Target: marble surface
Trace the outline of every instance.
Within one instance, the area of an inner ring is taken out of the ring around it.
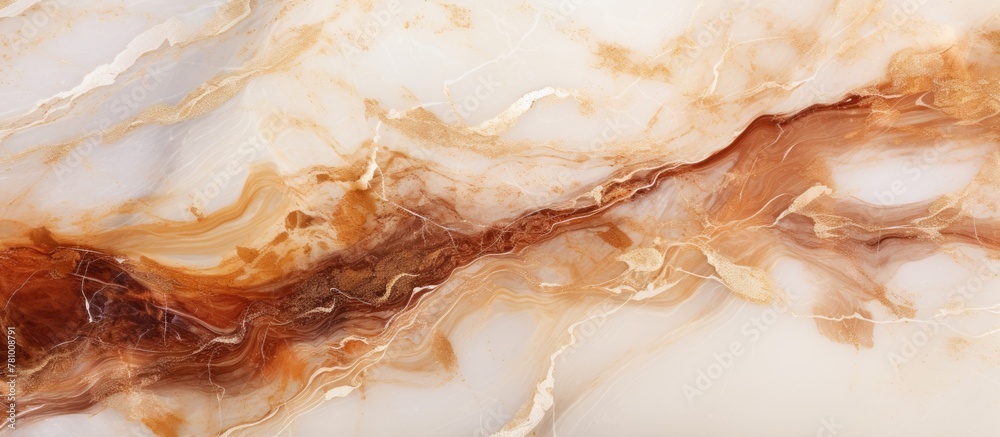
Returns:
[[[0,319],[9,339],[4,435],[46,436],[619,435],[881,436],[994,435],[1000,432],[1000,191],[1000,3],[982,0],[696,1],[527,0],[517,1],[0,0]]]

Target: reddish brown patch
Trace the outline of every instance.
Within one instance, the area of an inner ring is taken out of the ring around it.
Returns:
[[[285,241],[289,238],[289,234],[287,232],[283,232],[279,234],[273,239],[272,240],[270,244],[272,245],[276,245],[281,243]]]
[[[369,229],[367,225],[374,216],[375,208],[375,201],[367,192],[354,190],[346,193],[338,205],[333,221],[333,225],[336,230],[338,238],[348,246],[356,243],[368,235]]]
[[[28,236],[32,243],[42,248],[51,249],[60,245],[54,238],[51,232],[46,228],[42,227],[33,229],[29,232]]]
[[[74,250],[62,249],[53,253],[52,258],[53,266],[51,273],[58,278],[62,278],[76,270],[81,257],[80,253]]]
[[[236,250],[238,257],[246,263],[252,263],[259,255],[259,251],[255,249],[243,247],[237,247]]]
[[[313,225],[318,221],[313,217],[298,210],[295,210],[287,215],[285,221],[285,226],[288,231],[300,228],[306,228]]]
[[[610,245],[618,249],[623,250],[630,247],[634,244],[633,240],[625,233],[614,224],[610,224],[608,230],[598,233],[598,236],[604,241]]]
[[[454,373],[458,367],[458,360],[452,345],[449,339],[439,330],[434,333],[432,349],[435,357],[444,367],[447,372]]]
[[[150,431],[160,437],[179,437],[179,430],[180,426],[183,422],[182,418],[172,413],[165,413],[167,414],[142,419],[142,423],[148,427]]]

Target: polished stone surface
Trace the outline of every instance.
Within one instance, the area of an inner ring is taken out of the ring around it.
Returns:
[[[429,435],[765,435],[769,436],[994,435],[1000,427],[1000,258],[1000,18],[1000,4],[988,1],[592,0],[464,1],[132,1],[0,0],[0,296],[6,303],[0,312],[14,361],[6,372],[16,416],[3,432],[21,435]]]

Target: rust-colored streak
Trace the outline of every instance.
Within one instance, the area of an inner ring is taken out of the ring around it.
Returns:
[[[611,224],[606,231],[600,232],[597,234],[604,242],[618,249],[626,249],[634,244],[633,240],[619,228],[613,224]]]

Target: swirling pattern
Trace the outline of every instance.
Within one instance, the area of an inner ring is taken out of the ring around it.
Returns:
[[[654,33],[662,42],[622,41],[607,31],[590,3],[495,5],[229,1],[116,3],[92,10],[56,1],[0,1],[0,25],[13,29],[2,51],[10,84],[0,84],[12,103],[0,110],[4,210],[0,218],[0,319],[16,333],[16,414],[7,429],[44,425],[46,419],[112,410],[154,435],[273,435],[290,431],[312,410],[369,390],[461,385],[463,394],[486,390],[469,363],[491,324],[501,324],[507,347],[522,346],[497,379],[520,391],[479,419],[479,432],[501,435],[580,433],[590,405],[579,362],[621,370],[722,326],[738,304],[768,311],[740,331],[754,342],[781,318],[807,319],[830,351],[879,351],[894,326],[946,324],[960,335],[947,341],[954,355],[991,336],[995,306],[972,306],[976,293],[996,274],[1000,108],[1000,43],[991,20],[939,25],[962,33],[951,41],[928,29],[916,31],[929,45],[903,38],[924,15],[897,7],[840,1],[816,30],[790,23],[780,6],[718,1],[684,13],[691,21]],[[945,257],[981,275],[950,295],[917,292],[900,285],[900,271]],[[124,44],[106,43],[62,68],[26,59],[36,53],[70,56],[60,42],[102,26]],[[906,160],[901,178],[864,182],[868,165]],[[708,373],[675,391],[692,406],[718,379]],[[831,62],[850,80],[827,80],[833,90],[810,89]],[[952,166],[960,171],[924,189],[930,169]],[[621,343],[587,349],[611,323]],[[712,357],[731,364],[746,346],[739,340]],[[69,79],[50,84],[28,75],[46,67]],[[470,432],[459,422],[421,431],[438,435]],[[984,317],[961,328],[942,318],[965,313]],[[608,322],[622,317],[654,317],[657,326]],[[914,356],[888,353],[888,363],[897,370]],[[885,64],[850,77],[850,66],[868,62]],[[586,66],[579,74],[556,71],[560,61]],[[519,330],[521,316],[532,320],[529,331]],[[383,408],[369,413],[379,418],[396,414]]]

